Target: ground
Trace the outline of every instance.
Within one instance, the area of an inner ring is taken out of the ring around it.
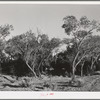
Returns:
[[[1,75],[0,76],[0,91],[100,91],[100,75],[85,76],[83,77],[76,76],[76,83],[73,85],[72,85],[69,83],[71,79],[72,78],[59,76],[48,77],[44,76],[43,77],[42,79],[38,79],[31,77],[22,77],[16,78],[15,76]]]

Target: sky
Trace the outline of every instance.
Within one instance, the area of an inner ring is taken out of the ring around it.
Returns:
[[[14,29],[15,30],[11,33],[10,37],[24,33],[29,30],[31,29],[35,34],[37,31],[37,27],[41,33],[47,34],[51,39],[53,37],[62,38],[60,39],[68,37],[67,36],[65,33],[63,28],[61,27],[63,23],[63,18],[69,15],[73,15],[77,18],[79,18],[83,16],[87,16],[90,19],[94,19],[99,21],[100,19],[100,5],[77,5],[69,4],[71,5],[65,4],[32,4],[0,4],[0,25],[10,24],[13,25]]]

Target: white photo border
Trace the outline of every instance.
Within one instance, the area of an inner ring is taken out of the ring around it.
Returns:
[[[24,91],[0,91],[0,99],[100,99],[100,92],[56,92],[52,91],[40,92]],[[0,5],[3,4],[9,4],[7,5],[12,4],[66,4],[70,5],[72,4],[77,5],[75,4],[80,5],[100,5],[100,1],[0,1]]]

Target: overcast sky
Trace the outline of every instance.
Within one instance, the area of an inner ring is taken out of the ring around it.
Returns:
[[[41,4],[30,4],[32,5],[25,4],[27,5],[19,4],[21,5],[15,4],[12,5],[8,4],[9,5],[4,4],[0,4],[0,25],[9,24],[10,24],[14,26],[14,30],[12,34],[15,35],[24,33],[30,29],[32,29],[34,33],[35,32],[36,32],[37,27],[43,33],[48,34],[49,37],[53,37],[64,38],[66,37],[66,35],[61,27],[63,23],[63,18],[68,15],[73,15],[79,18],[82,16],[86,16],[91,19],[93,19],[100,20],[100,5],[77,5],[59,4],[55,4],[51,5],[47,4],[45,5]]]

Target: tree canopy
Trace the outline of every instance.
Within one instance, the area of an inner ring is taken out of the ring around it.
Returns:
[[[78,64],[83,60],[86,55],[86,51],[81,53],[81,52],[79,51],[81,51],[80,48],[86,39],[91,36],[94,30],[97,32],[100,30],[100,23],[98,21],[94,20],[90,21],[92,20],[90,20],[85,16],[81,17],[78,21],[78,18],[77,20],[75,16],[67,16],[63,19],[64,21],[64,25],[63,23],[62,28],[64,28],[66,34],[68,35],[72,35],[74,40],[76,41],[74,41],[76,45],[74,49],[75,53],[74,53],[72,62],[73,64],[72,63],[73,69],[73,80],[75,77],[75,71]],[[81,55],[81,56],[80,58],[80,53]]]

